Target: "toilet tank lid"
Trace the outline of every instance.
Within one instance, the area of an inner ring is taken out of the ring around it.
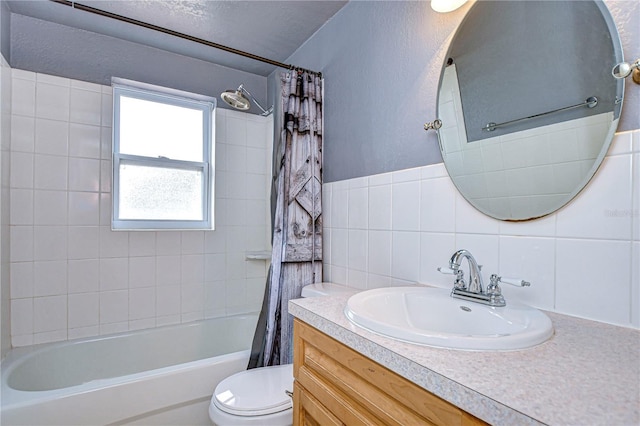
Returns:
[[[324,296],[340,294],[340,293],[353,292],[354,289],[341,285],[333,283],[327,282],[321,282],[308,285],[302,288],[301,297],[309,297]]]

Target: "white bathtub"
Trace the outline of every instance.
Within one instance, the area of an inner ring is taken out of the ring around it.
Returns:
[[[257,316],[243,315],[79,340],[13,349],[2,363],[1,402],[0,424],[5,425],[96,425],[119,424],[208,424],[207,407],[215,386],[224,378],[236,372],[246,369]]]

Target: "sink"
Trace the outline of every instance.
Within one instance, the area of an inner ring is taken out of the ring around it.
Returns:
[[[350,297],[345,308],[345,314],[351,322],[358,326],[378,334],[398,340],[418,344],[452,349],[493,351],[525,349],[543,343],[553,335],[553,326],[547,315],[537,309],[521,304],[509,303],[504,307],[494,307],[452,298],[448,289],[415,286],[403,287],[379,288],[358,293]]]

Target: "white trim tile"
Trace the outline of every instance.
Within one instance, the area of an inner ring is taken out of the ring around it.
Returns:
[[[36,106],[35,117],[42,118],[69,122],[70,89],[69,87],[60,86],[52,84],[47,84],[39,82],[37,83],[36,98]]]
[[[70,91],[70,97],[69,106],[70,110],[69,119],[70,122],[100,126],[102,118],[102,94],[94,91],[80,89],[72,87]]]
[[[356,187],[348,191],[348,227],[351,229],[357,229],[366,230],[368,227],[368,187]]]
[[[421,181],[420,192],[420,228],[423,231],[438,232],[455,232],[455,198],[456,190],[449,178],[434,178]]]
[[[392,176],[392,180],[393,184],[398,183],[414,181],[419,181],[421,178],[422,171],[420,167],[405,169],[404,170],[394,171],[391,176]]]
[[[330,211],[332,228],[347,228],[349,217],[348,213],[349,197],[348,189],[338,190],[334,187],[332,191],[331,212]]]
[[[35,81],[30,81],[17,78],[12,78],[11,114],[31,117],[35,117],[36,103],[36,85]]]
[[[71,80],[68,78],[51,75],[43,73],[36,73],[36,81],[40,84],[50,84],[59,86],[64,87],[71,87]]]
[[[369,183],[369,187],[377,186],[382,185],[388,185],[392,183],[393,181],[391,172],[387,173],[385,173],[374,175],[369,176],[368,179]]]
[[[85,338],[97,336],[99,335],[99,326],[88,326],[90,327],[69,328],[67,336],[69,340]]]
[[[54,342],[68,339],[67,338],[67,329],[54,330],[47,332],[38,333],[34,333],[33,338],[33,344],[41,344]]]
[[[392,229],[395,231],[420,231],[420,181],[408,181],[410,182],[394,183],[392,186],[392,203],[391,207]]]
[[[382,185],[380,186],[370,187],[368,196],[369,200],[368,213],[368,229],[387,230],[392,230],[392,185]]]

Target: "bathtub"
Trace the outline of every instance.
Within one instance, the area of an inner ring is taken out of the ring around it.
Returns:
[[[5,425],[69,425],[178,424],[182,425],[209,424],[207,407],[215,386],[224,378],[247,367],[257,315],[239,315],[159,328],[36,346],[12,350],[2,362],[1,399],[0,424]]]

